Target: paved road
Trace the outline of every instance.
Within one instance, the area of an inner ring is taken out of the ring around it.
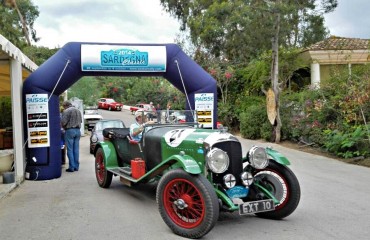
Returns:
[[[135,188],[130,188],[121,184],[118,179],[114,178],[111,187],[107,189],[102,189],[97,185],[94,173],[94,158],[89,153],[88,143],[90,139],[86,136],[81,139],[81,166],[79,172],[67,173],[64,166],[61,178],[44,181],[26,181],[6,197],[0,200],[0,240],[6,240],[17,239],[21,240],[36,239],[46,240],[55,239],[141,239],[184,239],[173,234],[160,218],[155,200],[155,185],[146,185]],[[350,165],[331,159],[289,149],[273,144],[262,144],[270,145],[287,156],[292,162],[291,168],[297,176],[301,184],[302,196],[300,204],[295,212],[285,220],[277,221],[261,219],[251,215],[241,217],[234,213],[222,213],[216,227],[202,239],[243,239],[306,240],[369,239],[370,233],[370,186],[370,168]],[[107,113],[103,116],[122,118],[127,121],[132,120],[132,116],[127,112]],[[258,142],[241,139],[244,149],[248,148],[254,144],[262,145]]]

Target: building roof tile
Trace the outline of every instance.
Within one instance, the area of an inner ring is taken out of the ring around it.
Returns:
[[[370,39],[348,38],[340,37],[336,36],[332,36],[324,40],[314,44],[308,47],[306,50],[357,50],[370,49]]]

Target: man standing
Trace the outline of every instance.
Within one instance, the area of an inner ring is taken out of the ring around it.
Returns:
[[[65,171],[70,172],[79,171],[79,143],[81,135],[80,128],[81,128],[82,118],[81,112],[77,108],[73,107],[69,101],[64,101],[63,106],[64,110],[62,114],[61,124],[65,131],[65,141],[67,148],[67,154],[69,161],[69,168]]]
[[[170,123],[171,121],[171,116],[170,116],[172,112],[171,108],[171,104],[169,103],[168,102],[167,106],[165,120],[166,118],[166,123]]]
[[[156,108],[157,118],[157,123],[161,123],[161,108],[159,103],[158,103]]]
[[[156,114],[156,110],[153,104],[153,102],[150,102],[150,107],[148,115],[149,121],[153,121],[154,117],[154,114]]]

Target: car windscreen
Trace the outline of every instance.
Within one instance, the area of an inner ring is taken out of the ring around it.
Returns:
[[[105,122],[100,122],[96,123],[95,129],[99,131],[100,131],[106,128],[123,128],[125,127],[121,121],[103,121]]]

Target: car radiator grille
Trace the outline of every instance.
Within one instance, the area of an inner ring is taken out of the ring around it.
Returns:
[[[236,177],[237,181],[237,184],[240,183],[240,177],[239,177],[242,172],[242,151],[240,142],[232,141],[229,141],[225,142],[221,142],[214,145],[212,146],[221,149],[227,153],[229,157],[230,163],[228,168],[227,171],[221,174],[215,174],[213,175],[213,179],[214,183],[222,183],[223,181],[223,177],[227,174],[232,174]]]

